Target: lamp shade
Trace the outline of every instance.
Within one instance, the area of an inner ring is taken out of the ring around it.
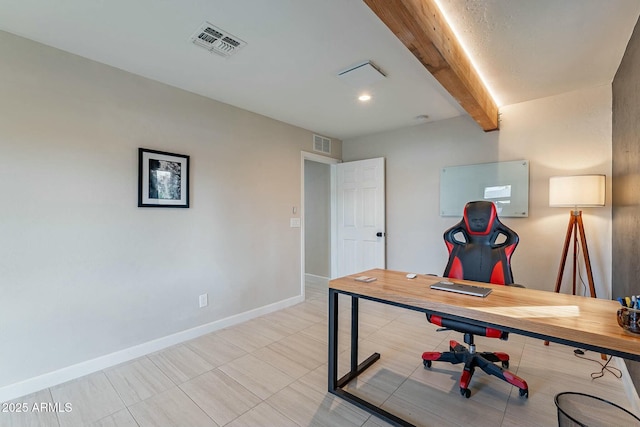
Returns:
[[[600,207],[605,205],[605,175],[578,175],[576,176],[563,176],[551,177],[549,181],[549,206],[554,207]]]

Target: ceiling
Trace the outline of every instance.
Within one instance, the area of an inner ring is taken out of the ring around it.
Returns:
[[[84,57],[334,138],[345,139],[466,114],[458,104],[361,0],[0,0],[0,29]],[[500,106],[507,105],[588,87],[611,83],[640,13],[640,0],[438,0]],[[248,44],[228,59],[191,44],[191,37],[205,20],[244,41]],[[340,71],[367,60],[373,61],[388,77],[366,88],[351,87],[336,76]],[[357,97],[365,89],[374,97],[367,103],[358,102]],[[428,119],[415,119],[428,114]]]

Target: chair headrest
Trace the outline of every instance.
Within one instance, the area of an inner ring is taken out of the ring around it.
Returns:
[[[473,235],[487,235],[492,231],[497,219],[497,213],[494,203],[487,201],[474,201],[466,204],[463,218],[468,232]]]

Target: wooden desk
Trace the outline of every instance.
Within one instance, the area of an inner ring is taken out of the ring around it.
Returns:
[[[457,280],[456,282],[478,285],[493,288],[492,292],[486,299],[430,289],[430,285],[443,279],[435,276],[421,275],[414,279],[408,279],[405,272],[376,269],[329,281],[329,392],[339,396],[395,425],[410,426],[407,422],[342,389],[346,384],[379,359],[379,353],[374,353],[358,366],[358,302],[361,298],[417,311],[442,314],[482,326],[496,327],[514,333],[587,349],[602,353],[640,361],[640,336],[628,332],[619,327],[616,320],[616,313],[621,305],[614,301],[520,288]],[[341,378],[337,379],[338,343],[338,297],[341,293],[351,296],[351,361],[350,372]],[[362,275],[377,277],[376,281],[368,283],[359,282],[354,279]]]

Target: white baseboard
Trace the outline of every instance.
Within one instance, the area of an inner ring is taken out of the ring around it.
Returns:
[[[297,296],[288,299],[196,327],[131,347],[93,359],[86,361],[0,388],[0,402],[5,402],[11,400],[108,368],[166,348],[233,325],[291,306],[304,301],[304,296]]]
[[[634,385],[624,360],[618,357],[613,358],[617,368],[621,371],[622,376],[622,380],[625,391],[630,404],[630,411],[636,415],[640,415],[640,399],[637,392],[635,385]]]

